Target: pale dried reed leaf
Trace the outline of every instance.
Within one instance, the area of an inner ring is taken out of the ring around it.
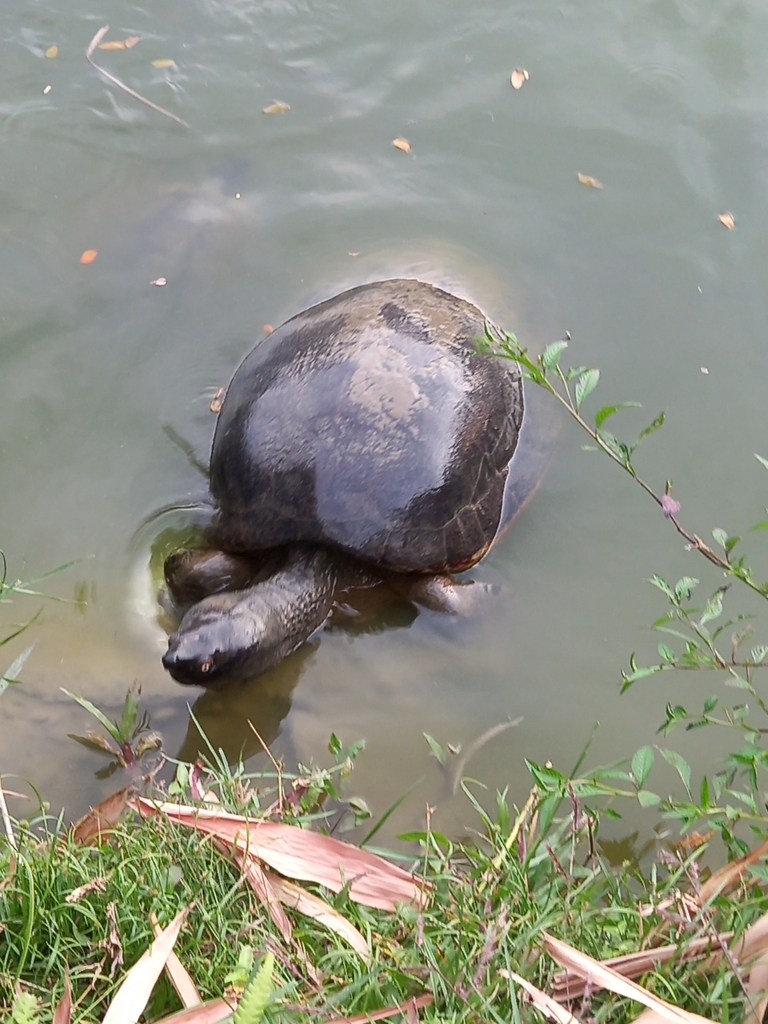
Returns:
[[[235,863],[240,869],[251,887],[265,906],[279,932],[286,943],[290,942],[292,937],[292,925],[281,904],[279,894],[275,891],[271,880],[273,876],[268,877],[267,873],[258,861],[251,857],[245,856],[240,850],[230,851],[223,842],[217,841],[217,846],[227,855],[231,856]]]
[[[202,1004],[202,1000],[191,976],[174,951],[171,951],[165,965],[165,970],[184,1008],[188,1009]],[[159,936],[162,930],[154,913],[151,913],[150,919],[155,937]]]
[[[65,987],[63,995],[54,1012],[53,1017],[53,1024],[70,1024],[72,1008],[72,995],[68,969],[65,976]]]
[[[743,1024],[763,1024],[768,1003],[768,952],[764,952],[751,967],[746,985],[746,994],[752,1007]]]
[[[559,1024],[580,1024],[579,1019],[562,1007],[554,999],[514,972],[508,971],[509,976],[528,993],[534,1005],[548,1018],[555,1021]]]
[[[768,839],[754,849],[750,851],[745,855],[725,865],[716,871],[702,884],[698,895],[701,903],[705,904],[727,888],[739,882],[747,869],[768,854]]]
[[[655,969],[658,965],[674,960],[685,962],[705,956],[715,948],[719,958],[720,948],[713,936],[706,936],[681,945],[666,945],[598,961],[604,966],[613,969],[624,977],[635,978]],[[552,984],[552,996],[559,1001],[569,1001],[582,995],[585,989],[585,979],[581,976],[565,970],[555,974]],[[731,938],[732,932],[720,933],[720,937],[725,943]]]
[[[713,1024],[709,1019],[674,1006],[654,995],[610,968],[605,967],[597,960],[544,932],[544,946],[552,957],[564,967],[617,994],[636,1001],[661,1014],[666,1019],[674,1024]]]
[[[215,1024],[232,1015],[233,1007],[222,998],[218,998],[193,1007],[182,1010],[161,1019],[155,1024]]]
[[[143,797],[136,797],[132,805],[143,815],[163,812],[171,820],[215,836],[231,848],[236,848],[249,857],[257,857],[288,878],[317,882],[338,893],[348,885],[350,899],[379,909],[394,910],[399,901],[421,906],[426,898],[422,884],[414,875],[374,854],[336,839],[284,823],[254,820],[212,809],[179,806],[174,804],[155,804]]]
[[[128,786],[114,793],[92,808],[70,828],[70,836],[74,842],[83,845],[100,844],[104,836],[109,833],[118,821],[127,804],[133,787]]]
[[[416,997],[412,997],[403,1003],[394,1005],[380,1010],[371,1011],[351,1017],[334,1018],[318,1022],[318,1024],[367,1024],[371,1021],[383,1020],[396,1015],[418,1010],[432,1004],[434,1000],[432,995],[426,993]]]
[[[742,966],[746,966],[750,960],[768,950],[768,911],[745,931],[739,942],[735,944],[732,954],[737,962]]]
[[[286,905],[317,921],[343,938],[360,956],[366,964],[370,964],[370,954],[367,941],[357,928],[345,917],[320,898],[308,892],[289,880],[282,878],[266,870],[264,873],[278,898]]]
[[[135,1024],[145,1009],[158,978],[176,941],[189,909],[185,907],[160,934],[126,975],[119,987],[103,1019],[103,1024]]]

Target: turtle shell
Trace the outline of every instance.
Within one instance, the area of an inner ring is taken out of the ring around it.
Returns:
[[[458,571],[471,567],[489,549],[499,525],[509,463],[515,450],[523,416],[522,384],[517,367],[477,351],[476,339],[484,334],[485,316],[472,304],[424,282],[394,279],[356,287],[294,316],[254,347],[235,372],[219,415],[211,454],[210,483],[217,510],[213,527],[216,543],[229,551],[254,551],[296,541],[316,542],[335,547],[385,569],[415,573]]]

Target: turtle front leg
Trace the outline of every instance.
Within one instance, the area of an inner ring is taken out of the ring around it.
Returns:
[[[458,616],[471,616],[477,613],[491,597],[500,594],[500,586],[474,581],[458,582],[445,573],[426,576],[393,575],[385,577],[387,584],[404,598],[422,607]]]
[[[241,590],[251,586],[273,573],[284,556],[284,552],[271,550],[252,555],[237,555],[218,550],[181,549],[169,555],[164,564],[164,577],[170,593],[178,608],[185,608],[213,594]]]

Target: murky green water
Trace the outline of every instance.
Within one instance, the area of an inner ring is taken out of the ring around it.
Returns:
[[[421,3],[170,0],[159,9],[106,0],[98,11],[78,0],[5,1],[0,10],[0,526],[14,577],[80,559],[48,587],[61,598],[88,597],[88,607],[45,603],[23,682],[0,699],[0,770],[29,777],[55,803],[79,810],[109,787],[93,780],[97,760],[65,737],[90,727],[82,712],[59,692],[64,685],[114,713],[135,678],[169,750],[189,753],[187,704],[198,696],[177,686],[161,670],[162,633],[152,620],[147,569],[149,546],[167,519],[151,519],[161,507],[200,498],[204,484],[172,437],[180,434],[204,461],[214,425],[208,403],[263,327],[360,281],[411,274],[456,288],[536,347],[571,332],[573,360],[602,367],[604,400],[641,399],[649,416],[665,407],[669,425],[649,443],[642,466],[660,483],[669,475],[693,530],[753,522],[765,500],[766,480],[750,453],[765,451],[768,100],[768,10],[755,0],[703,6],[693,0],[583,4],[425,1]],[[478,622],[394,611],[378,631],[328,631],[270,676],[238,692],[202,697],[194,707],[216,745],[253,750],[248,717],[289,761],[321,753],[333,728],[344,740],[368,739],[356,783],[378,812],[423,776],[396,825],[413,822],[426,801],[439,804],[439,824],[458,828],[466,817],[420,735],[465,744],[497,722],[523,715],[524,722],[487,745],[470,764],[473,774],[520,797],[528,786],[523,756],[570,766],[596,719],[603,723],[592,756],[608,760],[651,740],[667,699],[697,699],[715,683],[650,684],[620,699],[616,682],[631,650],[651,655],[656,643],[642,627],[663,610],[641,581],[655,570],[672,576],[695,568],[668,526],[610,465],[579,450],[583,439],[566,427],[543,487],[475,576],[505,585],[504,598]],[[191,123],[188,131],[117,91],[86,64],[84,50],[99,26],[110,23],[110,37],[142,36],[135,48],[94,57],[130,85]],[[519,93],[508,82],[514,66],[527,68],[531,78]],[[723,209],[735,213],[738,228],[727,232],[716,219]],[[602,192],[577,184],[578,171],[601,179]],[[288,114],[261,114],[275,99],[291,105]],[[392,148],[396,135],[411,141],[410,154]],[[100,253],[90,267],[78,262],[89,247]],[[34,603],[5,612],[17,618]]]

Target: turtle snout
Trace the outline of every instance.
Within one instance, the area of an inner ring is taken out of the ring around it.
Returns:
[[[208,681],[207,677],[213,668],[213,659],[206,655],[190,654],[184,650],[183,638],[174,633],[169,639],[168,649],[162,658],[163,666],[175,680],[183,684],[196,685],[206,685]]]

